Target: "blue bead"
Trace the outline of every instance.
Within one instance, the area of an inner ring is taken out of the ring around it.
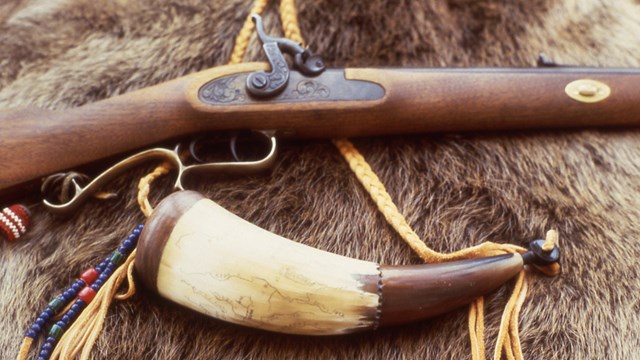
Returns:
[[[43,348],[40,352],[39,356],[41,357],[48,358],[49,358],[51,354],[50,351],[44,349]]]
[[[34,331],[35,333],[39,333],[42,329],[40,325],[36,324],[33,324],[30,328],[30,330]]]
[[[68,325],[72,320],[72,318],[67,314],[65,314],[61,319],[61,321]]]
[[[49,360],[47,358],[40,356],[36,359],[39,360]]]
[[[52,344],[47,342],[48,343],[45,343],[42,347],[43,350],[47,350],[50,351],[54,349],[52,348],[54,348]]]
[[[134,229],[132,232],[133,235],[138,236],[140,235],[142,228],[139,227],[139,228]]]
[[[79,304],[78,303],[78,299],[70,308],[70,310],[76,311],[76,312],[80,310],[81,310],[81,308]]]
[[[84,280],[80,280],[80,282],[77,282],[72,285],[72,287],[73,291],[77,294],[80,290],[86,286]]]
[[[99,279],[95,281],[94,284],[91,285],[91,287],[94,291],[98,292],[103,284],[103,282]]]
[[[47,322],[46,321],[44,318],[40,317],[38,317],[35,322],[35,324],[39,325],[40,327],[45,326],[43,325]]]
[[[75,294],[71,291],[68,290],[64,292],[63,295],[65,301],[68,302],[72,301],[75,297]]]
[[[55,312],[52,308],[48,307],[47,307],[40,316],[41,317],[46,319],[47,320],[51,318],[55,313]]]
[[[25,336],[33,339],[34,338],[37,336],[37,333],[30,329],[29,329],[26,334]]]
[[[66,329],[67,323],[66,325],[63,321],[59,321],[54,324],[57,325],[59,327],[64,329],[65,327]]]
[[[67,316],[73,319],[74,318],[76,317],[77,313],[74,311],[70,309],[71,310],[68,310],[65,316]]]
[[[52,344],[52,345],[57,343],[57,339],[53,337],[50,336],[46,338],[46,342]]]

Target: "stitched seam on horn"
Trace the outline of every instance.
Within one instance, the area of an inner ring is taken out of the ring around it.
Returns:
[[[375,317],[374,321],[373,330],[377,330],[380,325],[381,318],[382,314],[383,292],[383,275],[381,269],[380,264],[377,264],[376,268],[378,273],[377,290],[376,292],[378,296],[378,303],[376,309]]]

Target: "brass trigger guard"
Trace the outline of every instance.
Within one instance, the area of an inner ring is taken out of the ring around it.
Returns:
[[[277,141],[271,132],[254,131],[254,133],[265,137],[270,147],[268,152],[262,159],[249,161],[221,162],[212,162],[201,164],[185,165],[180,155],[183,151],[181,144],[177,145],[174,150],[163,148],[155,148],[142,151],[127,158],[110,167],[85,186],[80,186],[76,181],[72,179],[75,190],[74,194],[70,200],[59,204],[53,203],[46,199],[43,200],[44,206],[53,213],[59,215],[69,215],[91,197],[96,194],[108,183],[116,178],[124,172],[142,163],[152,160],[158,160],[170,163],[173,170],[178,173],[174,186],[174,190],[185,190],[183,183],[188,176],[220,172],[236,174],[247,174],[256,173],[270,168],[275,161],[277,150]]]

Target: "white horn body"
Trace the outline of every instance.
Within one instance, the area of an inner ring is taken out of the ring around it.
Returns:
[[[187,307],[225,321],[280,332],[302,334],[339,334],[374,327],[379,299],[378,293],[365,290],[367,277],[378,279],[380,271],[375,263],[353,259],[323,251],[283,238],[249,223],[224,209],[210,200],[202,198],[179,218],[165,244],[157,272],[157,290],[163,296]]]
[[[272,331],[308,335],[334,335],[375,328],[380,324],[386,310],[387,318],[382,320],[382,325],[401,323],[438,314],[465,303],[482,293],[492,290],[522,269],[522,257],[491,262],[492,274],[502,271],[507,273],[487,284],[479,280],[482,275],[470,274],[471,270],[484,266],[466,261],[449,264],[424,265],[388,268],[388,282],[384,278],[384,270],[376,263],[354,259],[323,251],[286,239],[262,229],[232,214],[213,202],[194,192],[185,191],[171,195],[158,206],[146,224],[139,243],[136,267],[146,285],[168,299],[200,312],[228,322]],[[447,276],[453,279],[445,289],[442,285]],[[406,269],[412,269],[409,277],[404,276]],[[383,300],[383,289],[390,294]],[[408,301],[409,306],[417,309],[406,309],[404,305]],[[423,301],[417,305],[410,304],[416,301]]]

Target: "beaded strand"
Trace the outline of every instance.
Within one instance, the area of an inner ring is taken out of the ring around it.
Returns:
[[[70,287],[51,301],[26,332],[25,338],[35,339],[43,330],[47,323],[66,308],[68,309],[57,322],[52,325],[43,344],[40,349],[38,360],[45,360],[49,359],[56,345],[66,330],[70,327],[80,314],[93,299],[97,293],[113,273],[117,269],[136,246],[140,234],[144,226],[139,224],[123,242],[120,247],[104,259],[98,266],[89,268],[83,272],[78,279],[74,281]]]

